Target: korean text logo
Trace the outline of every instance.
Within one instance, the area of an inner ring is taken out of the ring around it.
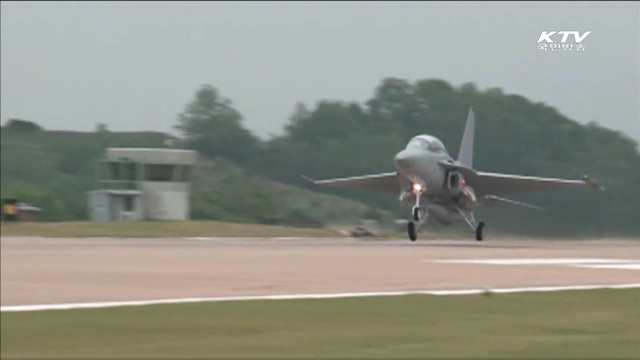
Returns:
[[[539,50],[556,52],[560,51],[564,52],[571,51],[586,51],[586,46],[582,43],[592,31],[587,31],[581,34],[579,31],[542,31],[538,39],[537,44]],[[569,42],[570,36],[573,40],[573,42]]]

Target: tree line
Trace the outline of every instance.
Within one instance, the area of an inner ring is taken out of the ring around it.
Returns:
[[[476,114],[474,165],[478,170],[537,176],[580,178],[586,173],[603,183],[608,192],[566,191],[514,197],[548,208],[543,212],[503,206],[479,211],[477,217],[498,229],[533,235],[573,236],[640,235],[640,187],[640,154],[634,141],[625,135],[591,123],[583,125],[566,117],[553,107],[495,88],[480,90],[472,83],[455,86],[438,78],[412,81],[386,77],[375,88],[370,99],[362,103],[324,99],[312,105],[296,103],[281,135],[263,141],[245,127],[242,112],[213,85],[199,87],[177,117],[175,127],[181,133],[177,146],[198,150],[203,158],[225,169],[225,178],[209,189],[205,176],[197,180],[192,209],[194,218],[275,223],[321,223],[349,215],[343,206],[338,212],[336,202],[313,199],[292,205],[267,183],[275,182],[335,195],[365,204],[366,211],[353,216],[380,217],[384,209],[394,216],[407,218],[410,210],[399,207],[397,196],[373,193],[311,187],[301,178],[301,174],[316,178],[342,177],[393,170],[392,158],[415,134],[428,133],[441,139],[456,158],[469,107],[473,107]],[[164,147],[165,134],[155,133],[119,134],[109,132],[103,124],[93,133],[68,133],[45,131],[36,124],[17,119],[2,126],[2,193],[21,194],[52,210],[45,215],[48,220],[78,220],[87,218],[85,191],[93,189],[94,176],[93,162],[107,146],[131,146]],[[296,192],[294,198],[307,196]]]
[[[243,115],[211,84],[201,87],[179,116],[176,128],[181,131],[183,145],[210,157],[225,157],[243,165],[249,171],[298,186],[308,186],[299,174],[320,178],[349,176],[393,170],[392,157],[413,136],[423,133],[433,134],[443,141],[452,155],[456,157],[469,107],[473,107],[476,114],[474,167],[480,170],[536,176],[580,178],[586,173],[605,184],[606,193],[579,190],[521,196],[516,198],[536,203],[548,209],[542,212],[504,207],[481,210],[479,215],[500,229],[542,235],[579,235],[640,234],[640,223],[636,220],[640,210],[640,155],[635,141],[619,132],[607,129],[594,122],[584,125],[568,118],[553,107],[542,103],[535,103],[520,95],[504,93],[500,88],[480,90],[471,82],[457,87],[440,79],[426,79],[413,82],[396,78],[385,78],[375,89],[372,97],[363,104],[334,100],[321,100],[311,107],[301,103],[296,104],[282,134],[263,142],[243,126]],[[359,200],[392,211],[398,216],[408,217],[408,210],[400,208],[396,197],[372,193],[315,189]]]

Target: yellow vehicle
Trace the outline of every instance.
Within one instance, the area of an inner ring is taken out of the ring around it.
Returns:
[[[8,202],[4,204],[3,211],[3,216],[4,220],[9,221],[14,221],[17,219],[18,211],[17,205],[12,201],[13,202]]]
[[[4,211],[5,215],[8,215],[13,216],[17,215],[17,208],[15,204],[7,204],[6,206],[5,204]]]

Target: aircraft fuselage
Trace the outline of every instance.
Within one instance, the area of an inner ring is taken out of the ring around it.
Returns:
[[[401,190],[411,192],[413,188],[413,184],[420,184],[423,197],[432,198],[441,195],[445,188],[446,174],[444,170],[439,166],[438,162],[441,161],[453,160],[444,147],[439,145],[442,143],[436,138],[428,135],[420,135],[411,140],[405,149],[397,153],[394,158],[394,167],[403,177],[400,182]]]

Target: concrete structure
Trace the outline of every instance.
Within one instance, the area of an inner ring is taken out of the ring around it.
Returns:
[[[144,219],[143,205],[141,200],[142,196],[142,192],[138,190],[118,190],[103,189],[88,192],[88,203],[90,214],[90,219],[95,222],[127,221],[139,221]]]
[[[127,220],[131,221],[148,220],[189,220],[190,206],[190,180],[193,167],[197,160],[197,153],[191,150],[152,148],[107,148],[105,158],[97,162],[97,181],[99,190],[88,192],[90,216],[92,221],[103,222]]]

